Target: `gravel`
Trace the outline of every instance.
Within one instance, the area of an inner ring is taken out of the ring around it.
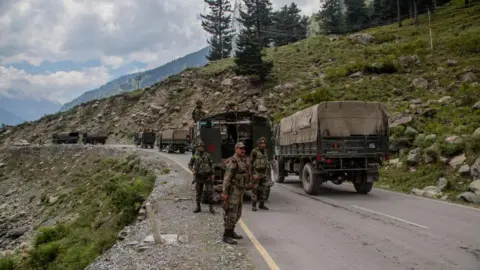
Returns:
[[[120,234],[123,239],[118,242],[95,261],[87,269],[257,269],[252,264],[245,247],[227,245],[222,242],[223,226],[223,210],[217,205],[215,209],[217,213],[213,215],[208,212],[208,206],[202,205],[202,213],[193,214],[194,204],[194,193],[190,175],[177,165],[152,151],[137,151],[133,148],[123,147],[123,151],[135,151],[141,158],[143,163],[149,166],[158,166],[167,162],[171,170],[167,174],[157,170],[157,176],[155,188],[145,204],[151,204],[158,229],[164,241],[160,244],[154,244],[153,231],[150,225],[150,219],[145,217],[147,215],[139,215],[137,222],[125,228]],[[242,241],[248,241],[245,235]],[[167,238],[170,239],[170,243],[166,242]]]

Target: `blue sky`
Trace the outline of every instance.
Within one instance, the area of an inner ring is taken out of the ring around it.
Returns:
[[[7,89],[14,89],[26,96],[36,95],[57,102],[67,102],[85,92],[98,87],[113,79],[127,74],[157,67],[174,59],[201,49],[206,45],[207,34],[201,27],[199,13],[208,11],[202,0],[81,0],[43,0],[39,1],[19,0],[0,0],[0,96],[7,93]],[[295,1],[307,14],[317,10],[319,5],[318,0],[299,0]],[[275,8],[291,2],[284,0],[271,1]]]

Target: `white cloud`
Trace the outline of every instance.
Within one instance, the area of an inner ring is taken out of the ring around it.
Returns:
[[[107,68],[102,67],[88,68],[81,71],[69,71],[71,72],[60,71],[53,73],[37,75],[31,75],[22,70],[11,67],[7,68],[0,65],[0,94],[12,97],[12,96],[20,98],[37,96],[54,101],[66,102],[72,100],[72,92],[94,88],[106,83],[110,79]],[[9,89],[15,89],[13,94]],[[35,89],[34,93],[31,89]]]

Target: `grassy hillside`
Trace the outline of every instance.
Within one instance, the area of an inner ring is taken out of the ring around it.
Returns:
[[[394,161],[382,172],[383,178],[381,184],[392,189],[408,192],[412,189],[436,184],[438,179],[443,176],[449,181],[445,192],[453,196],[467,190],[473,177],[458,170],[463,165],[475,167],[474,162],[479,156],[480,144],[478,138],[472,135],[480,125],[480,104],[480,46],[480,4],[475,4],[465,9],[462,1],[456,0],[450,5],[439,8],[431,15],[431,23],[433,50],[430,49],[428,17],[420,16],[420,26],[414,26],[411,20],[403,21],[404,27],[399,29],[396,24],[367,30],[350,36],[326,36],[312,37],[294,44],[267,50],[267,56],[276,65],[266,85],[250,85],[248,78],[234,75],[231,69],[234,60],[228,59],[211,63],[202,68],[189,69],[149,88],[78,106],[69,111],[46,117],[32,124],[25,124],[12,128],[8,135],[0,136],[0,141],[7,144],[17,139],[36,140],[41,137],[47,139],[55,132],[80,128],[94,130],[101,127],[110,130],[109,142],[130,142],[132,133],[142,126],[158,130],[190,124],[191,113],[196,99],[204,99],[205,109],[210,112],[217,112],[223,109],[226,102],[232,100],[247,108],[267,113],[277,120],[298,110],[325,100],[372,100],[384,102],[388,106],[392,127],[391,145]],[[431,196],[437,197],[445,195],[439,192]]]

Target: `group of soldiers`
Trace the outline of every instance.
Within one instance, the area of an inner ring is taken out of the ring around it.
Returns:
[[[243,142],[239,142],[235,144],[235,154],[227,160],[223,180],[223,186],[222,195],[224,214],[224,225],[223,242],[230,244],[238,244],[234,239],[243,239],[243,237],[235,232],[235,227],[242,214],[244,190],[251,190],[252,211],[257,211],[257,203],[259,209],[266,210],[270,209],[264,205],[273,182],[266,176],[269,172],[269,165],[267,151],[267,140],[262,137],[257,142],[257,147],[251,151],[250,159],[247,159],[245,146]],[[210,213],[214,214],[213,201],[213,189],[214,171],[213,162],[209,154],[204,151],[204,144],[201,140],[197,140],[196,145],[196,153],[192,156],[188,165],[194,176],[196,195],[196,207],[193,212],[197,213],[201,212],[201,208],[200,204],[203,190],[205,188],[208,199]],[[192,114],[195,122],[195,117],[202,117],[206,114],[200,109],[202,105],[200,101]],[[228,109],[234,109],[234,105],[229,104]]]

